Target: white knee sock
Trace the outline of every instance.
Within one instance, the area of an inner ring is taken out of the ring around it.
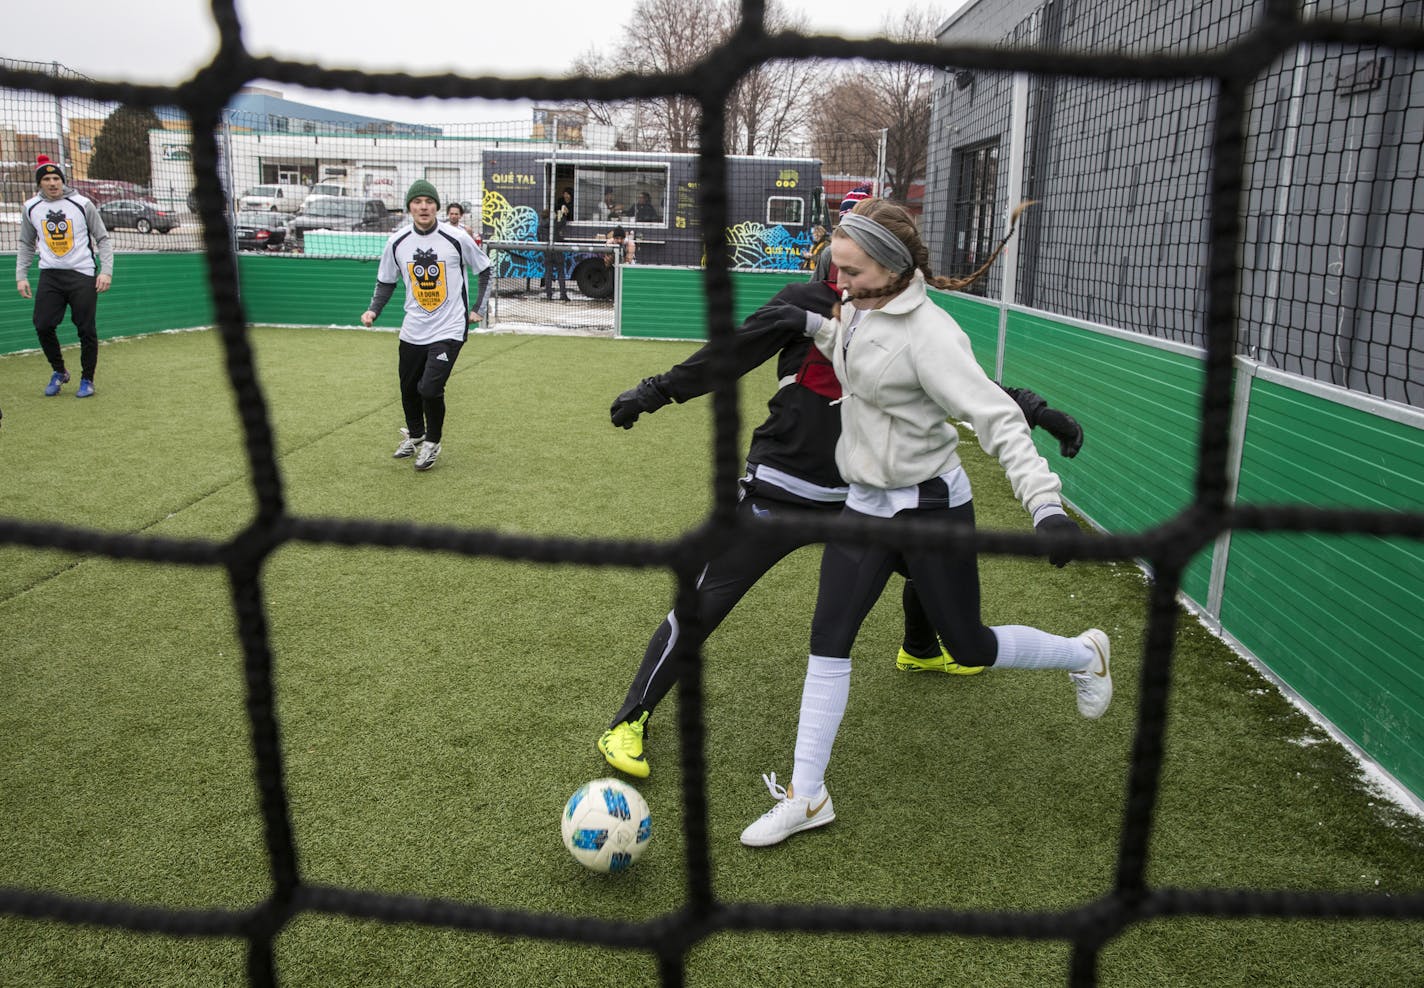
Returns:
[[[824,787],[824,775],[834,741],[848,701],[851,664],[850,659],[810,655],[808,662],[797,734],[792,781],[792,789],[797,797],[818,797]]]
[[[994,668],[1061,669],[1080,671],[1086,669],[1094,658],[1092,646],[1076,638],[1067,638],[1055,635],[1027,626],[996,626],[991,629],[998,639],[998,652]]]

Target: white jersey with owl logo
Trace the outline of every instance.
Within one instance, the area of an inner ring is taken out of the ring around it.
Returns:
[[[93,215],[98,223],[97,212],[87,198],[71,192],[54,201],[38,194],[26,202],[22,210],[23,225],[28,225],[29,230],[22,229],[22,238],[33,230],[35,249],[39,256],[41,269],[68,269],[91,275],[97,274],[94,247],[95,231],[91,230],[89,217]]]
[[[403,227],[392,234],[382,253],[377,276],[379,282],[394,283],[398,280],[405,282],[406,296],[400,338],[406,342],[423,345],[446,339],[463,339],[467,329],[467,317],[470,307],[468,276],[478,274],[490,266],[488,258],[464,230],[438,222],[432,230],[422,233],[412,225]]]

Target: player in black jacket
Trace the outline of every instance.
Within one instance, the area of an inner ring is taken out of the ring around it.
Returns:
[[[834,452],[841,429],[839,406],[841,387],[830,364],[805,333],[805,309],[828,317],[840,298],[833,282],[815,281],[788,285],[736,329],[732,358],[739,377],[776,355],[781,386],[768,403],[768,418],[753,432],[737,510],[746,524],[805,510],[841,510],[849,489],[837,470]],[[681,632],[675,614],[669,613],[652,637],[621,709],[597,743],[608,764],[637,778],[650,775],[643,745],[649,715],[676,680],[670,656]],[[698,582],[701,627],[709,636],[759,578],[784,557],[807,543],[780,533],[732,540],[724,552],[709,561]],[[615,399],[610,411],[613,425],[629,429],[642,413],[651,413],[673,401],[680,404],[710,392],[709,347],[704,347],[662,374],[647,378]],[[983,667],[959,666],[943,649],[908,580],[903,591],[906,630],[896,665],[905,671],[941,671],[960,675],[981,672]],[[1020,405],[1030,426],[1042,426],[1059,440],[1063,456],[1075,456],[1084,439],[1078,423],[1030,390],[1005,388]]]

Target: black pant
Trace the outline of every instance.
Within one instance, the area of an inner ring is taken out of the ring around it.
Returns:
[[[564,251],[544,251],[545,276],[544,280],[546,299],[552,298],[553,281],[556,276],[559,284],[561,298],[567,298],[566,276],[564,270]]]
[[[970,550],[898,551],[883,546],[828,543],[823,553],[817,603],[811,630],[811,654],[833,657],[848,657],[858,630],[881,593],[891,573],[902,563],[935,629],[955,661],[968,666],[993,665],[997,654],[997,638],[980,618],[981,597],[976,554]],[[901,512],[901,516],[923,517],[973,527],[974,515],[972,502],[957,507]],[[846,508],[845,514],[864,519],[870,517]]]
[[[42,350],[54,371],[63,372],[66,368],[58,338],[57,329],[63,319],[66,307],[77,330],[80,343],[81,377],[92,381],[97,364],[98,336],[96,323],[97,297],[95,276],[72,270],[49,268],[41,269],[35,293],[33,321]]]
[[[757,581],[779,561],[808,542],[783,534],[756,534],[754,529],[733,541],[724,552],[708,563],[698,581],[699,618],[704,636],[710,636]],[[610,724],[610,728],[631,718],[637,708],[651,712],[676,682],[676,668],[671,655],[682,631],[670,614],[654,633],[620,711]],[[935,632],[913,591],[905,593],[905,650],[924,657],[939,654]],[[737,508],[740,519],[752,525],[761,518],[793,516],[803,512],[841,511],[842,505],[836,501],[819,508],[758,497],[753,493],[743,497]]]
[[[443,340],[427,345],[414,344],[401,340],[399,344],[399,360],[398,369],[401,397],[407,428],[411,437],[437,443],[441,441],[446,408],[444,396],[445,386],[463,344],[463,340]]]

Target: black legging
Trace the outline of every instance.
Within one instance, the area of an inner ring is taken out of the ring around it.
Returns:
[[[967,666],[993,665],[997,654],[997,637],[980,619],[980,589],[976,554],[970,550],[905,551],[903,555],[894,549],[873,545],[828,543],[823,553],[817,603],[811,630],[811,654],[829,657],[849,657],[860,626],[879,597],[891,573],[902,563],[935,629],[953,660]],[[974,521],[972,502],[948,509],[917,509],[899,513],[973,527]],[[873,517],[845,508],[845,515],[873,521]]]
[[[749,533],[730,544],[725,551],[707,564],[698,582],[699,617],[706,636],[710,636],[757,581],[779,561],[808,542],[783,534]],[[676,682],[676,668],[670,656],[682,630],[670,616],[664,619],[653,635],[622,706],[609,728],[632,718],[635,709],[651,712]],[[935,631],[908,582],[903,602],[905,614],[904,646],[910,654],[925,657],[939,654]],[[840,511],[843,506],[837,502],[818,507],[765,498],[750,494],[738,502],[738,516],[749,524],[766,517],[785,517],[803,512]]]
[[[749,532],[733,540],[722,553],[707,564],[698,582],[699,616],[705,636],[709,636],[757,581],[779,561],[808,543],[803,539],[780,533],[761,533]],[[669,614],[654,633],[620,711],[610,724],[610,728],[630,718],[637,707],[651,712],[676,682],[676,667],[670,655],[682,632]],[[831,503],[822,508],[800,505],[748,495],[740,501],[737,509],[740,520],[751,526],[764,518],[841,509],[840,503]]]

